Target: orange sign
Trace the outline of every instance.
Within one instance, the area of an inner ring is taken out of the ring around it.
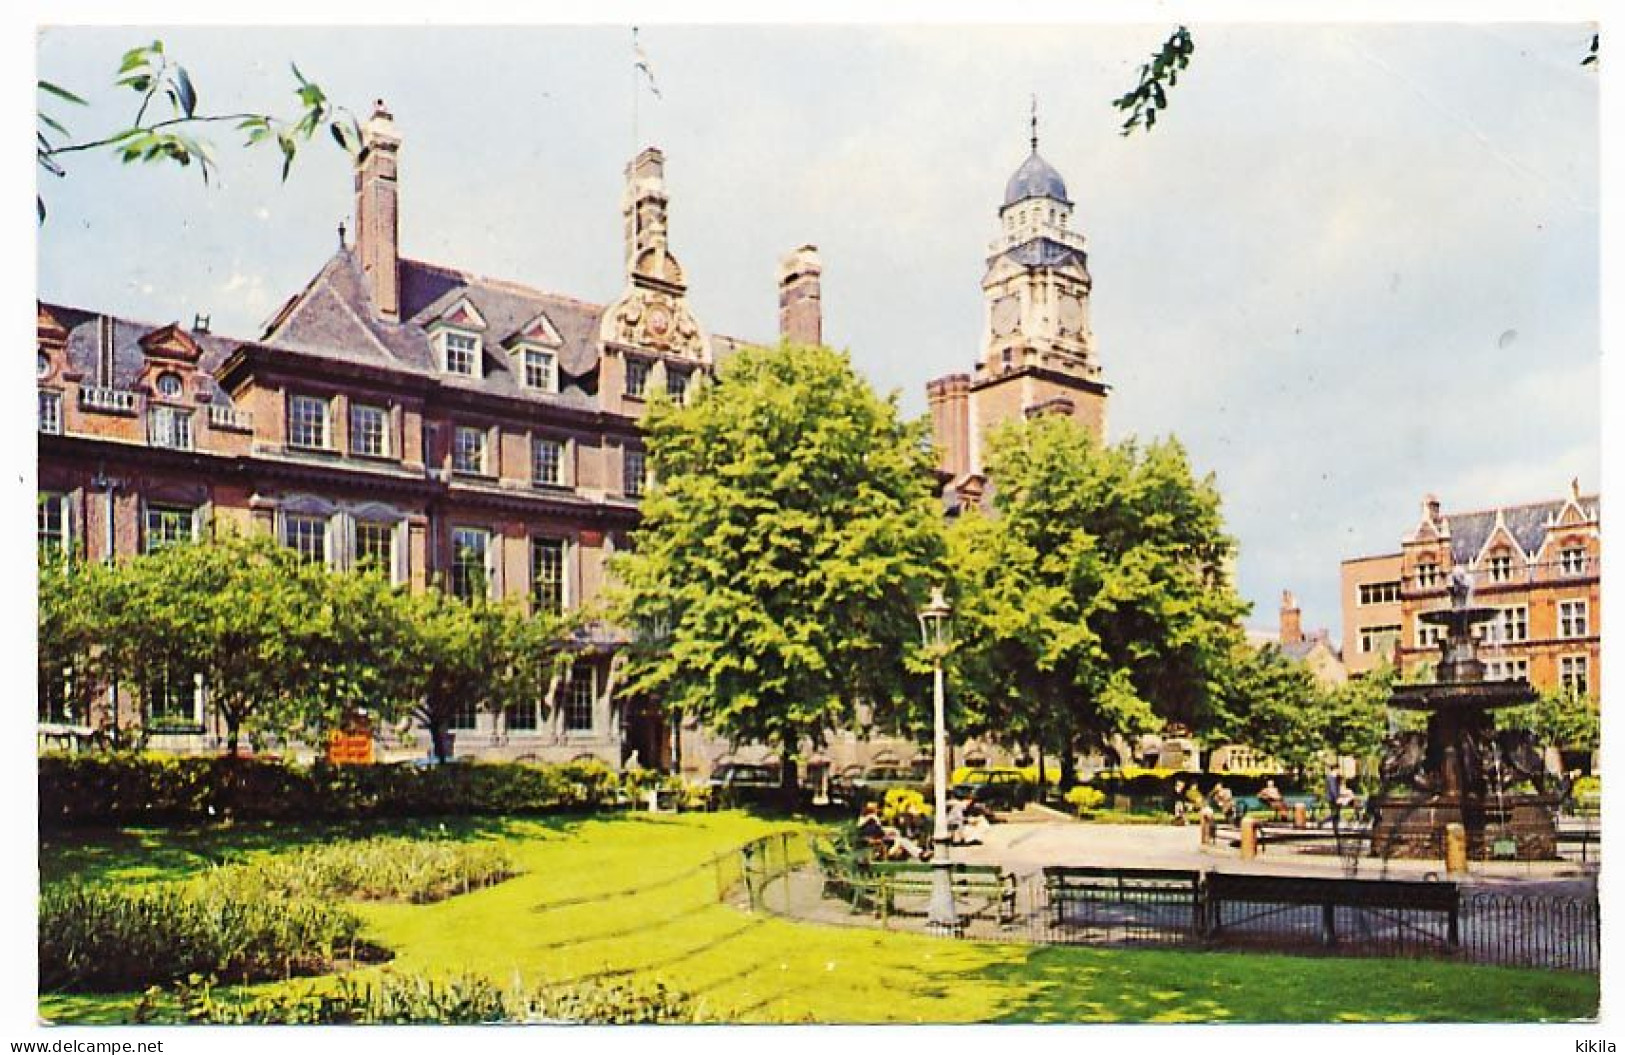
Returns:
[[[374,762],[374,746],[371,731],[365,722],[349,730],[333,732],[330,736],[327,747],[327,760],[334,765],[366,765]]]

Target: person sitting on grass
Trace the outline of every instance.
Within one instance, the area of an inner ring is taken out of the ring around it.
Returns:
[[[1258,798],[1261,803],[1273,810],[1276,819],[1283,819],[1289,814],[1281,791],[1277,788],[1273,779],[1268,779],[1263,789],[1258,792]]]

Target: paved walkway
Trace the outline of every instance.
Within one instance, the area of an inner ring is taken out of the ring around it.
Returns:
[[[984,845],[952,848],[953,860],[999,865],[1025,879],[1048,865],[1095,865],[1129,867],[1200,869],[1259,874],[1402,879],[1453,879],[1465,887],[1488,890],[1508,890],[1571,895],[1589,894],[1595,890],[1597,866],[1567,861],[1539,862],[1471,862],[1466,876],[1447,876],[1442,861],[1383,859],[1366,856],[1348,860],[1330,851],[1330,843],[1313,851],[1302,844],[1276,844],[1250,861],[1243,861],[1235,848],[1223,845],[1201,846],[1198,826],[1088,824],[1069,821],[1030,823],[1002,823],[990,827]]]

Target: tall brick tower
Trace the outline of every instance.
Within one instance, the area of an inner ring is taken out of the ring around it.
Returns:
[[[981,497],[983,481],[982,439],[992,425],[1055,412],[1080,419],[1100,437],[1105,434],[1108,386],[1102,381],[1090,321],[1091,278],[1087,266],[1087,239],[1072,227],[1073,204],[1061,175],[1039,155],[1036,116],[1032,125],[1030,153],[1007,183],[999,216],[1000,232],[992,242],[982,285],[985,305],[982,352],[973,374],[951,374],[928,383],[927,392],[942,469],[951,489],[972,505]]]

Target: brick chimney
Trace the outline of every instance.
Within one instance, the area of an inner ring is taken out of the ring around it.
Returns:
[[[1441,515],[1441,506],[1440,499],[1434,494],[1424,495],[1423,504],[1424,516],[1427,522],[1437,525],[1440,521]]]
[[[356,252],[367,281],[374,310],[381,319],[399,321],[401,312],[399,272],[397,165],[397,154],[401,141],[395,130],[392,117],[382,100],[377,100],[373,114],[362,128],[362,149],[357,159],[355,174],[356,208]]]
[[[1301,611],[1292,592],[1287,590],[1283,591],[1280,612],[1280,643],[1284,646],[1298,643],[1304,640],[1301,622]]]
[[[933,438],[941,459],[940,468],[957,479],[970,471],[969,396],[971,379],[968,374],[949,374],[927,383],[927,394],[933,430]]]
[[[816,245],[803,245],[786,256],[780,266],[779,281],[780,332],[783,339],[791,343],[803,345],[822,345],[821,314],[821,264]]]

